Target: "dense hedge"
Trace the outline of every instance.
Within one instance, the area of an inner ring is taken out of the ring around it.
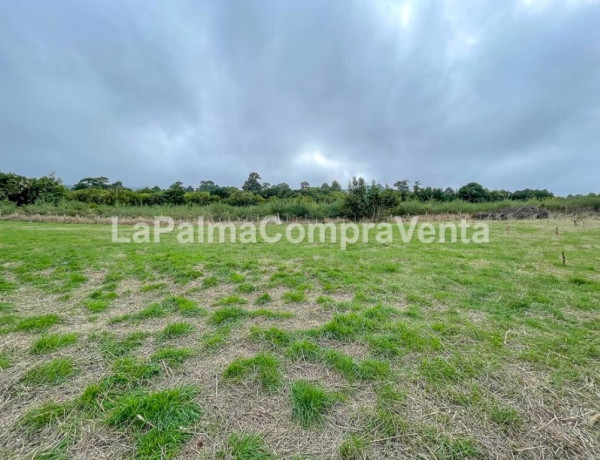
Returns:
[[[53,174],[39,178],[28,178],[14,174],[0,172],[0,210],[4,215],[12,213],[79,216],[108,216],[149,217],[159,215],[187,218],[201,215],[215,219],[258,219],[265,216],[277,215],[284,219],[315,219],[341,218],[378,220],[391,215],[409,215],[451,213],[471,214],[527,205],[546,209],[550,212],[600,212],[600,195],[590,194],[585,196],[555,197],[549,191],[528,189],[512,192],[500,190],[488,190],[476,183],[469,183],[457,190],[423,187],[416,181],[411,190],[407,181],[398,181],[393,188],[374,183],[367,185],[362,178],[354,178],[343,191],[338,182],[315,187],[303,182],[300,189],[293,190],[286,184],[269,185],[261,182],[258,174],[252,173],[241,188],[219,186],[210,181],[202,181],[196,189],[177,182],[165,190],[158,187],[130,190],[118,182],[110,184],[106,177],[84,178],[72,188],[67,187]]]

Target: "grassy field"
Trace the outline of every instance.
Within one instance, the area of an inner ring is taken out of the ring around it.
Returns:
[[[600,424],[591,420],[600,410],[600,220],[590,219],[575,226],[572,220],[491,223],[490,244],[401,244],[357,243],[340,252],[338,244],[178,244],[172,235],[159,244],[113,244],[109,226],[0,221],[0,458],[179,458],[210,459],[340,458],[344,459],[383,458],[600,458]]]

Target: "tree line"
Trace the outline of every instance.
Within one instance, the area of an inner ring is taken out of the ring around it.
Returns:
[[[418,181],[399,180],[391,186],[374,182],[368,183],[361,177],[352,179],[344,189],[337,180],[317,186],[312,186],[307,182],[301,182],[299,188],[293,188],[286,183],[271,184],[263,181],[258,173],[252,171],[241,187],[221,186],[210,180],[201,180],[197,186],[185,185],[181,182],[176,182],[167,188],[155,186],[135,190],[124,186],[120,181],[112,182],[106,177],[85,177],[71,187],[66,187],[54,173],[38,178],[29,178],[12,173],[0,172],[0,201],[9,201],[19,206],[43,203],[56,204],[66,201],[85,203],[90,205],[149,206],[163,205],[172,206],[205,206],[220,203],[236,207],[247,207],[280,200],[286,200],[299,203],[339,203],[339,217],[349,217],[354,219],[375,218],[388,214],[402,202],[442,202],[462,201],[470,203],[483,203],[505,201],[545,200],[554,196],[549,190],[529,189],[512,191],[502,190],[490,190],[475,182],[471,182],[457,189],[449,188],[425,187]]]

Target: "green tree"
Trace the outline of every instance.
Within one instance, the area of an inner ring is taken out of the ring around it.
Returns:
[[[242,186],[242,190],[251,192],[256,193],[260,192],[262,188],[260,181],[262,180],[259,174],[255,172],[251,172],[248,178]]]
[[[100,188],[104,189],[109,187],[109,178],[102,176],[97,177],[87,177],[82,179],[76,184],[73,187],[74,190],[80,190],[90,188]]]
[[[444,201],[452,201],[456,198],[456,194],[455,190],[449,187],[447,187],[444,191]]]
[[[421,190],[421,186],[420,188],[421,182],[419,181],[415,181],[413,185],[413,194],[418,198],[420,194]]]
[[[165,200],[169,204],[175,205],[179,205],[184,204],[185,200],[184,196],[186,192],[183,186],[182,182],[178,181],[171,185],[164,193]]]
[[[469,202],[475,203],[488,201],[489,197],[489,192],[481,185],[475,182],[471,182],[461,187],[458,191],[458,197],[463,200]]]
[[[4,173],[0,172],[0,200],[8,200],[17,204],[18,206],[31,203],[30,190],[31,185],[30,180],[23,176],[12,173]]]
[[[36,201],[43,201],[43,202],[56,204],[66,196],[66,189],[61,180],[60,180],[53,171],[48,176],[44,176],[36,179],[32,179],[30,183],[32,194],[32,198]]]
[[[369,203],[367,187],[363,178],[361,177],[357,178],[353,177],[348,186],[348,193],[346,196],[346,201],[347,215],[353,219],[356,220],[362,219],[368,216],[369,212]]]
[[[249,206],[256,205],[264,201],[264,198],[261,196],[248,191],[241,191],[237,190],[231,194],[227,200],[227,203],[233,206]]]
[[[409,181],[405,179],[405,180],[398,181],[393,184],[396,188],[400,194],[402,201],[406,201],[406,200],[410,194],[410,192]]]

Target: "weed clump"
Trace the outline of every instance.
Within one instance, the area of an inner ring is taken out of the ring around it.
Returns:
[[[169,324],[160,332],[159,337],[163,339],[170,339],[187,335],[191,333],[194,328],[192,324],[183,322],[178,322]]]
[[[218,454],[218,458],[226,458],[234,460],[274,460],[278,457],[272,453],[265,445],[262,437],[257,435],[240,433],[234,433],[228,438],[227,442],[228,452],[221,452]]]
[[[200,418],[204,412],[194,400],[197,390],[191,387],[180,387],[152,393],[140,390],[126,394],[115,403],[108,416],[107,423],[111,426],[126,428],[132,432],[136,442],[136,458],[171,458],[177,454],[184,442],[190,438],[191,434],[189,430]]]
[[[292,418],[298,423],[304,427],[309,426],[322,420],[325,413],[337,402],[341,399],[339,394],[326,391],[321,385],[303,380],[299,380],[294,383],[291,390],[292,414]]]

